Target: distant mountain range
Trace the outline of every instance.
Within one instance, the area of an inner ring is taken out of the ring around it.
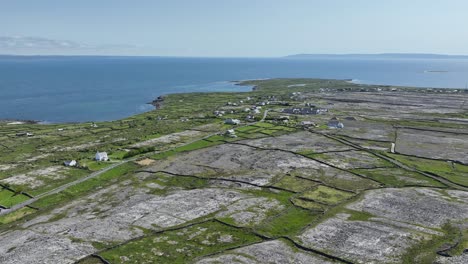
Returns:
[[[384,53],[380,54],[300,54],[290,55],[283,58],[298,59],[314,59],[335,58],[355,58],[378,59],[468,59],[468,55],[450,55],[436,54],[414,53]]]

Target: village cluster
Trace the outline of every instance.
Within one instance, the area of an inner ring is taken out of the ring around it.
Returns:
[[[319,126],[318,122],[306,117],[311,116],[329,114],[329,108],[318,107],[314,104],[310,102],[304,102],[299,104],[296,102],[302,99],[300,92],[292,92],[289,98],[292,102],[280,100],[275,96],[266,96],[266,100],[262,100],[251,103],[256,100],[250,96],[238,102],[228,102],[221,109],[213,111],[213,115],[219,118],[223,118],[227,115],[238,115],[244,113],[243,119],[246,124],[264,120],[275,123],[308,129]],[[340,129],[344,128],[344,124],[336,116],[332,116],[328,121],[326,125],[329,129]],[[238,125],[244,122],[239,118],[229,118],[224,119],[224,123],[228,125]],[[233,130],[231,129],[226,132],[226,136],[234,136]],[[353,117],[345,117],[349,120],[357,120]],[[297,119],[301,117],[299,122],[290,122]],[[306,120],[301,120],[305,118]]]

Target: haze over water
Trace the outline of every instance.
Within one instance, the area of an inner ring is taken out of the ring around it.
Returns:
[[[172,58],[150,57],[18,57],[0,57],[0,119],[24,119],[51,122],[74,122],[115,120],[153,109],[151,105],[146,104],[158,96],[170,93],[220,91],[249,91],[250,87],[235,86],[227,81],[268,78],[314,78],[353,79],[360,83],[447,88],[465,88],[468,82],[468,59],[346,59],[328,58],[309,60],[283,59],[225,58]]]

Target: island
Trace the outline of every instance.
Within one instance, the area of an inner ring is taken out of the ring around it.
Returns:
[[[154,99],[155,110],[116,121],[88,123],[42,124],[0,121],[0,263],[72,263],[87,264],[110,263],[434,263],[468,263],[468,91],[463,89],[444,89],[355,84],[346,80],[300,79],[243,80],[237,84],[255,87],[251,92],[234,92],[167,94]]]

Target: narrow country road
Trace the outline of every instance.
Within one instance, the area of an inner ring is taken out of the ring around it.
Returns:
[[[362,147],[358,145],[343,139],[331,135],[321,134],[329,138],[333,139],[351,147],[365,151],[372,154],[393,164],[405,170],[419,173],[427,177],[431,178],[444,184],[451,188],[466,191],[468,191],[468,187],[463,186],[450,181],[440,176],[439,176],[432,174],[427,173],[408,166],[400,162],[389,157]]]

